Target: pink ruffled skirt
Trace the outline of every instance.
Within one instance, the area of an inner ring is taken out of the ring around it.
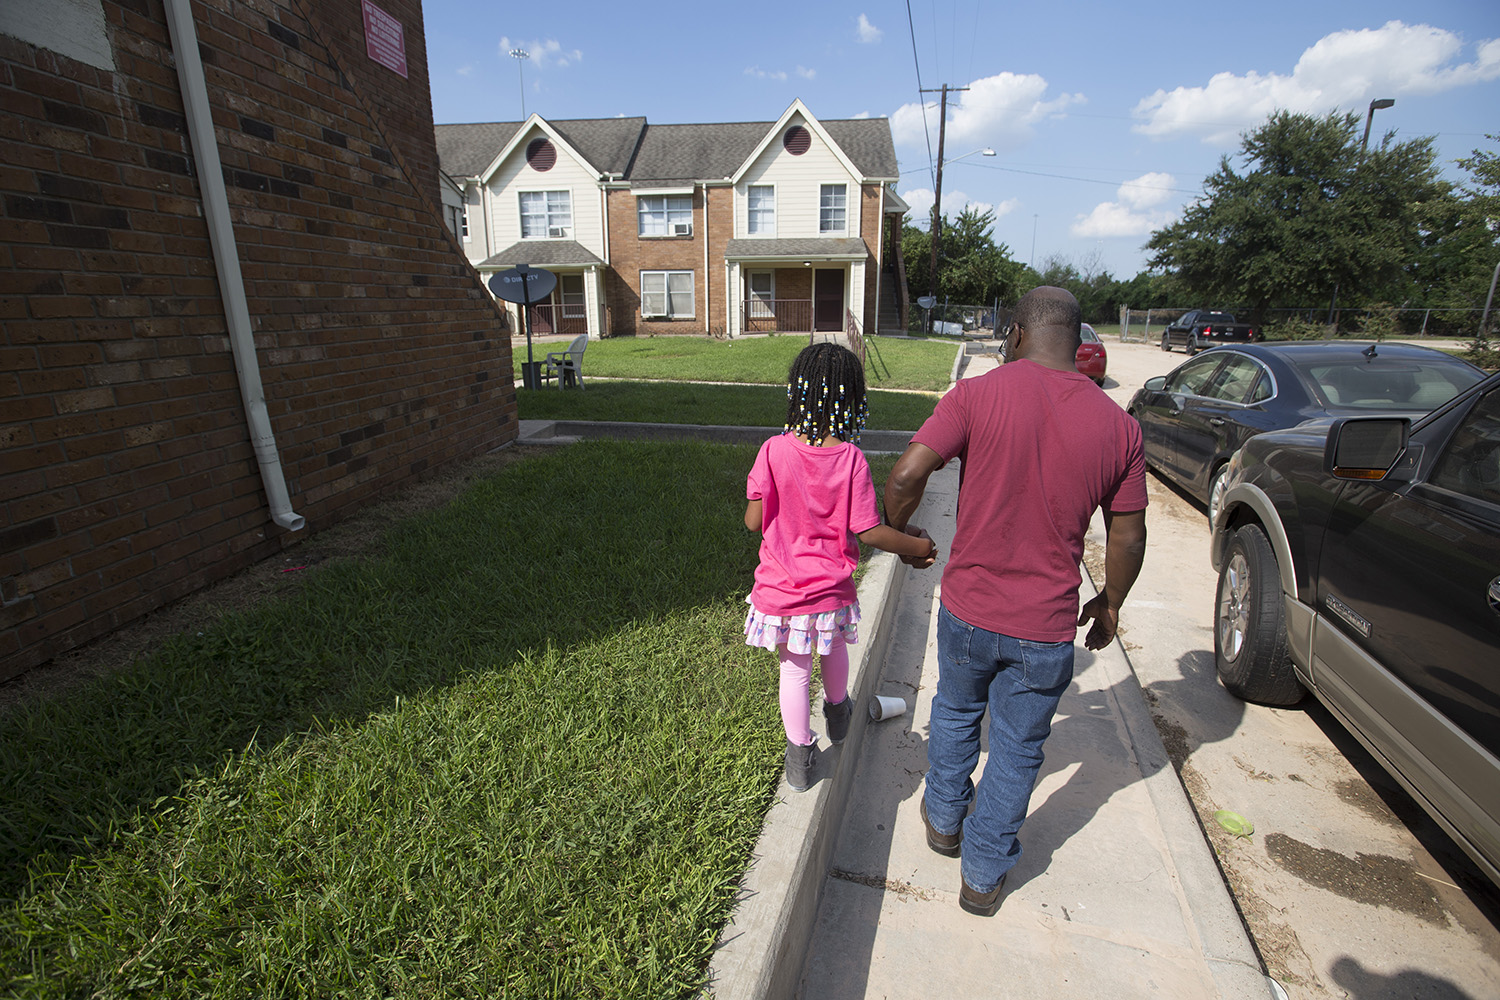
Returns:
[[[752,603],[744,625],[747,645],[776,652],[783,643],[791,653],[806,654],[816,651],[820,656],[830,653],[836,639],[841,637],[846,644],[855,644],[858,640],[857,624],[860,620],[860,608],[857,600],[849,605],[835,610],[813,614],[785,616],[761,613]]]

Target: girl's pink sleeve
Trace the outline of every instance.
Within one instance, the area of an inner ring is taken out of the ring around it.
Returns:
[[[764,499],[768,494],[771,488],[771,476],[768,456],[769,440],[760,449],[747,479],[746,495],[748,500]]]
[[[851,472],[851,498],[849,520],[850,531],[857,535],[881,524],[881,519],[871,472],[868,462],[862,452],[855,448],[853,453],[856,457]]]

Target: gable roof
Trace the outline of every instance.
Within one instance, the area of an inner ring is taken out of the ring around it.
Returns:
[[[648,125],[644,117],[543,121],[599,171],[616,175],[638,186],[725,179],[734,175],[778,123],[758,122]],[[525,122],[435,125],[436,143],[441,169],[458,178],[480,176],[513,141]],[[888,120],[883,118],[820,121],[807,112],[809,120],[819,123],[864,181],[895,181],[900,175]]]
[[[625,174],[646,123],[643,117],[544,121],[589,163],[606,173]],[[479,177],[515,138],[526,122],[470,123],[435,125],[436,144],[441,168],[455,177]]]

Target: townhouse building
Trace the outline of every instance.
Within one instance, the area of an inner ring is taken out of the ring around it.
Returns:
[[[643,118],[552,120],[534,114],[524,122],[436,125],[435,132],[441,169],[463,190],[458,228],[468,259],[484,277],[522,264],[554,271],[559,281],[549,300],[531,309],[532,332],[600,336],[674,334],[737,336],[745,333],[839,331],[854,323],[863,334],[899,324],[907,293],[895,266],[901,217],[909,208],[893,190],[899,175],[887,119],[819,120],[797,100],[774,122],[651,125]],[[509,306],[515,331],[521,317]]]

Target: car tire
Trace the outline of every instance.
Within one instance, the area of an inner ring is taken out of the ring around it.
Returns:
[[[1185,351],[1188,356],[1193,356],[1201,349],[1197,340],[1196,336],[1190,336],[1185,346]]]
[[[1162,351],[1165,352],[1170,353],[1172,349],[1169,333],[1163,332],[1160,345]]]
[[[1261,526],[1247,523],[1231,535],[1222,565],[1216,594],[1214,634],[1216,670],[1225,689],[1245,701],[1278,706],[1295,705],[1306,693],[1289,658],[1284,606],[1276,558]]]
[[[1224,463],[1214,473],[1211,479],[1208,492],[1208,508],[1209,526],[1212,531],[1222,505],[1223,497],[1227,482],[1228,464]]]

